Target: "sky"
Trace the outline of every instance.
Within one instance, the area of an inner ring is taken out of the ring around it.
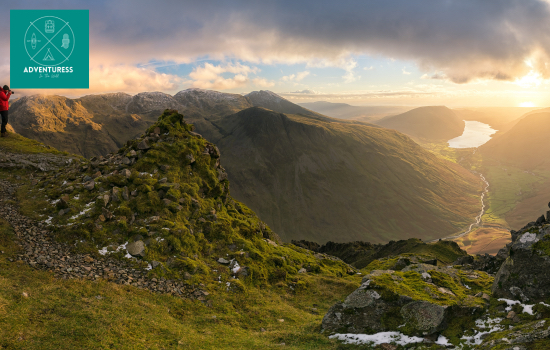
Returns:
[[[160,91],[171,94],[193,87],[233,93],[246,93],[256,90],[270,90],[294,102],[330,101],[361,105],[446,105],[450,107],[473,106],[550,106],[550,0],[424,0],[268,1],[181,1],[102,0],[92,1],[12,1],[0,0],[0,21],[4,30],[0,36],[0,84],[9,84],[9,9],[90,9],[90,90],[20,90],[19,95],[40,93],[63,95],[73,97],[96,93]]]

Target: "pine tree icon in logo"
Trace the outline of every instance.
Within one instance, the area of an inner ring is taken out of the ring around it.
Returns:
[[[53,33],[55,30],[55,24],[53,20],[46,20],[45,25],[45,32],[48,33]]]

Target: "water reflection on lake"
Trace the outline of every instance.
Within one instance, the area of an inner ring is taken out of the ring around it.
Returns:
[[[498,131],[494,129],[487,124],[476,121],[465,121],[465,128],[463,134],[460,136],[452,139],[448,141],[449,147],[454,148],[467,148],[478,147],[489,141],[492,135]]]

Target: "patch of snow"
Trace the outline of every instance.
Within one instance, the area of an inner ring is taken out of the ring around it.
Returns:
[[[126,245],[127,247],[128,242],[125,243],[117,247],[116,250],[112,251],[108,251],[106,246],[101,249],[97,252],[102,255],[105,255],[117,252],[121,250],[126,250]],[[127,253],[125,257],[126,257],[130,254]],[[131,259],[131,254],[130,257]]]
[[[79,195],[77,195],[73,198],[77,200],[79,199]]]
[[[50,203],[55,205],[57,203],[61,200],[59,199],[55,199],[57,200],[52,200]]]
[[[523,313],[528,313],[529,315],[533,315],[533,307],[537,304],[530,304],[532,305],[527,304],[523,304],[519,301],[515,300],[511,300],[503,298],[499,298],[498,301],[502,301],[506,302],[508,306],[504,309],[507,311],[511,311],[512,310],[512,306],[518,304],[523,307]],[[543,303],[545,302],[541,302],[538,304],[541,304],[545,306],[550,307],[550,305]]]
[[[62,186],[66,184],[67,182],[65,179],[62,184]]]
[[[74,219],[73,220],[78,218],[79,217],[83,215],[90,210],[91,210],[91,208],[87,208],[85,209],[71,217],[70,218],[70,219]]]
[[[388,331],[390,332],[382,332],[374,334],[335,334],[329,337],[331,339],[337,339],[344,342],[346,344],[358,344],[378,345],[384,343],[393,343],[404,346],[408,344],[423,342],[425,340],[422,338],[414,336],[410,337],[398,332]]]
[[[149,265],[144,269],[147,270],[152,270],[152,265],[151,264],[147,264]]]
[[[471,289],[471,287],[467,286],[469,285],[464,284],[464,287],[468,289]]]
[[[50,216],[49,215],[48,220],[47,218],[44,222],[49,225],[50,223],[51,225],[51,220],[54,218]]]
[[[232,269],[232,272],[235,274],[236,273],[240,270],[240,266],[236,260],[235,259],[234,266]]]
[[[438,338],[435,343],[435,344],[447,346],[448,345],[453,345],[453,344],[449,342],[449,341],[445,336],[441,335],[440,334]]]
[[[537,240],[536,237],[537,235],[534,233],[530,233],[528,232],[524,234],[520,237],[520,242],[523,243],[532,242]]]

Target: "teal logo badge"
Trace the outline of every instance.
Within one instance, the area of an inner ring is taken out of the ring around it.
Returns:
[[[10,84],[12,88],[25,89],[70,89],[89,88],[89,10],[10,10]]]

